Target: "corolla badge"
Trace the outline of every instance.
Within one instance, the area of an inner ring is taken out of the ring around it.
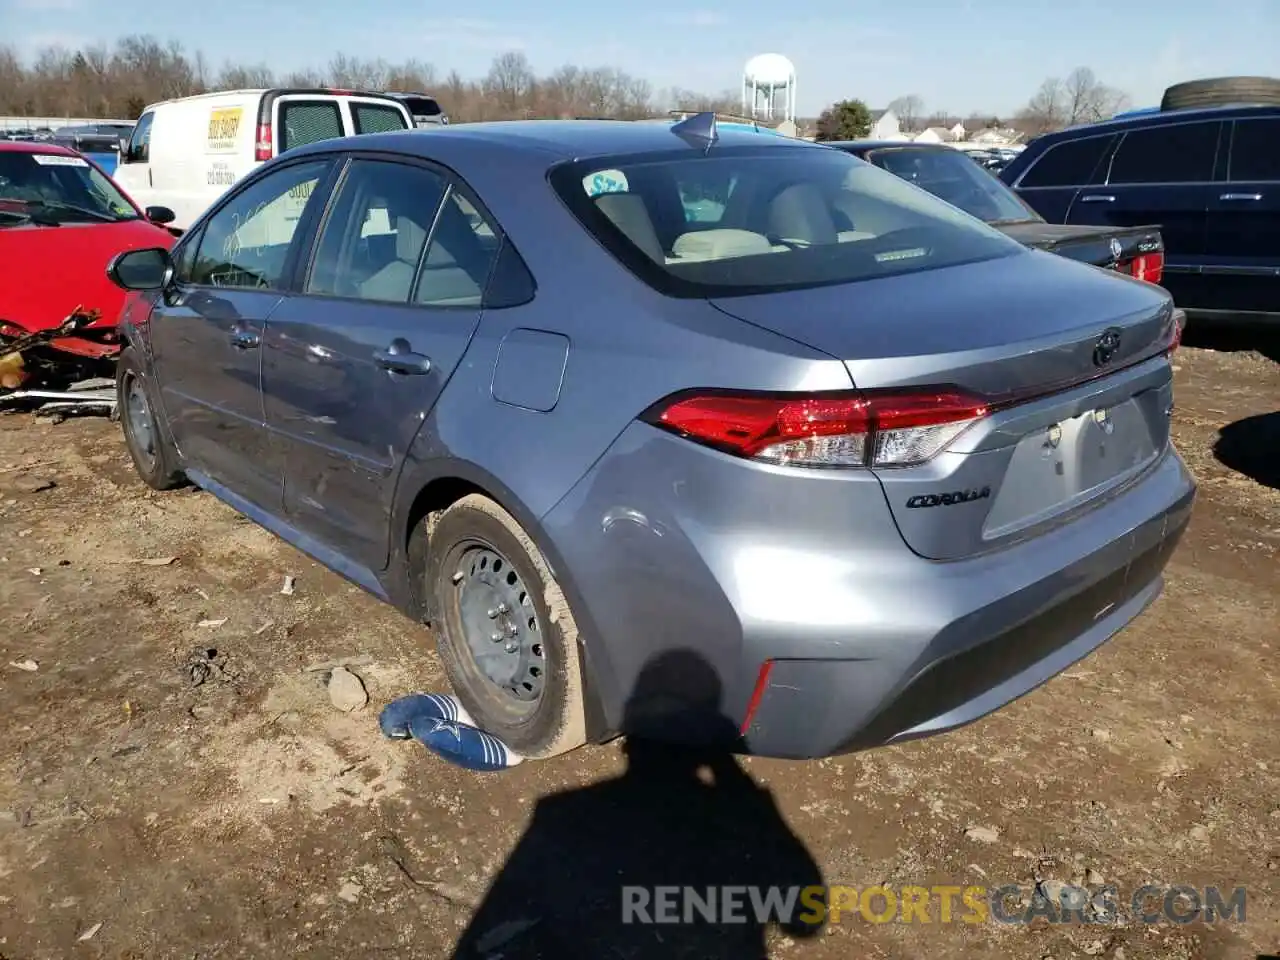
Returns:
[[[1114,327],[1105,331],[1095,342],[1092,359],[1095,366],[1102,367],[1111,362],[1119,352],[1121,341],[1121,332]]]
[[[1110,241],[1110,250],[1113,260],[1118,261],[1122,255],[1123,251],[1123,247],[1118,239],[1112,238]]]

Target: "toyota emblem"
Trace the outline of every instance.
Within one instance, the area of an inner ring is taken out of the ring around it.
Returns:
[[[1106,365],[1114,359],[1120,348],[1121,336],[1119,329],[1111,328],[1104,332],[1095,343],[1093,354],[1093,362],[1095,366],[1101,367]]]
[[[1123,252],[1123,248],[1119,240],[1113,237],[1110,241],[1110,249],[1113,261],[1119,261]]]

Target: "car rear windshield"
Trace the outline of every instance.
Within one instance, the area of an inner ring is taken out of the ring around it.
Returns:
[[[679,297],[733,296],[845,283],[947,267],[1021,253],[1023,248],[997,231],[893,175],[838,150],[790,143],[771,147],[713,147],[569,162],[552,169],[551,184],[587,230],[638,276],[663,293]]]
[[[11,152],[0,152],[0,225],[6,225],[17,216],[24,217],[39,209],[41,217],[55,217],[61,222],[84,221],[114,221],[139,218],[139,213],[106,176],[82,157],[66,154]]]
[[[413,117],[435,117],[441,115],[443,111],[438,102],[432,98],[420,96],[407,96],[399,98]]]
[[[867,157],[871,162],[978,218],[990,223],[1007,223],[1041,219],[1009,188],[972,158],[955,149],[884,148],[870,152]]]

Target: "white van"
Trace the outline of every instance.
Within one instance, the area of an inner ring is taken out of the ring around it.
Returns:
[[[329,138],[414,128],[414,120],[404,103],[383,94],[327,89],[259,89],[224,91],[162,102],[147,107],[140,117],[127,144],[123,144],[114,179],[141,207],[152,205],[169,207],[177,216],[171,227],[183,231],[232,185],[262,163],[291,148]]]

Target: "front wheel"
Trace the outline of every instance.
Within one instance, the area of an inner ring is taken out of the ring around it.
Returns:
[[[116,375],[117,409],[127,448],[140,478],[152,489],[164,491],[181,486],[186,479],[178,464],[177,454],[157,418],[151,394],[136,352],[131,347],[125,349],[118,358]]]
[[[425,522],[428,541],[423,586],[429,593],[439,652],[456,695],[479,726],[505,742],[514,751],[533,760],[562,754],[586,743],[583,691],[576,622],[540,550],[511,515],[485,496],[468,495]]]

